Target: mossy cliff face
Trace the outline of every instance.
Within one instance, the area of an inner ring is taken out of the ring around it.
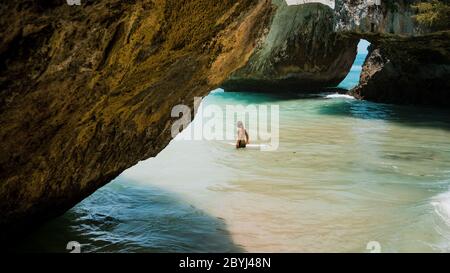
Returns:
[[[124,1],[119,0],[83,1],[81,6],[70,6],[64,1],[21,1],[5,1],[0,4],[0,26],[2,30],[0,41],[0,125],[0,228],[3,237],[11,228],[37,222],[62,213],[137,162],[155,155],[165,147],[171,139],[171,108],[178,104],[192,105],[195,96],[202,96],[222,82],[232,71],[244,65],[264,35],[264,30],[272,18],[273,7],[270,1],[233,0],[213,1],[148,0]]]
[[[246,66],[233,73],[231,77],[221,85],[228,91],[239,90],[272,92],[293,91],[302,92],[323,91],[322,87],[333,87],[338,85],[348,74],[356,55],[358,39],[349,37],[343,38],[334,31],[334,11],[328,6],[316,3],[288,6],[285,0],[272,0],[277,7],[267,38],[251,57]]]

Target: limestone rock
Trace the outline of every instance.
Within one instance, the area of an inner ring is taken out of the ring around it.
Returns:
[[[392,40],[380,39],[370,50],[369,55],[363,67],[360,81],[360,85],[350,92],[359,98],[379,102],[383,102],[399,104],[406,104],[440,106],[450,106],[450,32],[445,32],[430,34],[423,36]]]
[[[214,88],[234,70],[245,64],[261,38],[271,18],[273,8],[270,1],[232,0],[217,1],[203,0],[192,1],[164,0],[125,1],[119,0],[83,1],[81,6],[70,6],[64,1],[3,1],[0,5],[0,84],[1,88],[0,99],[0,229],[3,237],[11,230],[29,223],[34,224],[62,213],[139,161],[157,155],[171,140],[171,110],[177,104],[193,105],[194,96],[202,96]]]
[[[254,91],[275,92],[292,91],[301,92],[320,91],[325,87],[335,87],[345,78],[349,71],[355,58],[358,39],[354,38],[344,38],[334,32],[334,11],[326,5],[310,3],[302,5],[288,6],[284,0],[274,0],[273,3],[278,6],[268,33],[267,38],[253,54],[246,66],[233,73],[229,79],[221,85],[228,91]]]

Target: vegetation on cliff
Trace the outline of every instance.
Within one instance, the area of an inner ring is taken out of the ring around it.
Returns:
[[[450,28],[450,6],[449,1],[430,0],[432,1],[423,2],[412,5],[415,10],[417,14],[412,17],[422,26],[432,31],[443,30]]]

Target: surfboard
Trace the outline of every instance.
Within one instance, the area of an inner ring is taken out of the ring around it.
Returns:
[[[267,148],[271,147],[270,146],[266,144],[247,144],[245,149],[255,150],[259,150]],[[230,142],[229,142],[226,144],[236,147],[236,143]]]

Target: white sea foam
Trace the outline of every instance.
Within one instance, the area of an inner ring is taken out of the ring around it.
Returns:
[[[210,94],[223,93],[225,92],[224,89],[218,88],[219,89],[212,90],[210,93]]]
[[[434,210],[439,217],[449,226],[450,226],[450,190],[448,191],[440,194],[432,198],[431,204],[434,208]]]
[[[356,98],[350,95],[340,94],[329,94],[331,95],[326,95],[326,97],[324,98],[331,99],[341,98],[348,99],[354,99]]]

